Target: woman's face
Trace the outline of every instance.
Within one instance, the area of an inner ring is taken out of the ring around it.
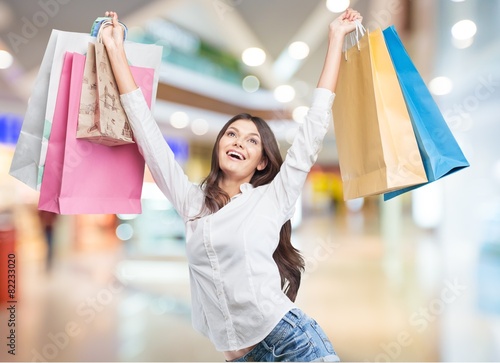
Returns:
[[[224,178],[230,178],[242,183],[249,182],[256,170],[263,170],[267,164],[267,160],[263,156],[263,149],[261,137],[255,124],[250,120],[245,120],[241,119],[232,123],[228,128],[220,140],[218,148],[219,156],[219,165],[224,174]]]

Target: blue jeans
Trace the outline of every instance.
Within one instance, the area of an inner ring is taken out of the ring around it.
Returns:
[[[242,357],[232,362],[265,362],[292,361],[296,362],[317,361],[330,361],[339,362],[340,360],[336,354],[331,343],[322,329],[315,320],[309,317],[299,309],[295,308],[287,313],[266,338],[255,346],[252,350]]]

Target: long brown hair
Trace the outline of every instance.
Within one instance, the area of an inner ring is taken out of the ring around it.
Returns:
[[[205,198],[205,205],[212,214],[220,209],[229,202],[230,196],[219,187],[219,182],[222,177],[222,172],[219,165],[219,154],[218,147],[220,140],[230,125],[237,120],[248,120],[253,122],[257,128],[262,141],[263,151],[263,157],[267,159],[267,166],[262,170],[256,170],[250,182],[255,187],[270,183],[278,173],[283,162],[275,136],[267,123],[262,119],[246,113],[242,113],[233,117],[223,126],[216,139],[212,153],[211,170],[208,176],[203,180],[201,184],[204,188]],[[273,257],[278,267],[281,279],[281,287],[290,300],[295,301],[301,281],[301,274],[305,266],[304,261],[299,251],[291,243],[291,223],[289,219],[283,225],[280,231],[280,236],[279,243],[273,255]]]

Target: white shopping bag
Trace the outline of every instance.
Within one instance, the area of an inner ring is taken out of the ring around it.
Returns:
[[[53,29],[51,34],[30,99],[19,139],[17,143],[9,174],[36,190],[40,190],[51,127],[54,114],[57,95],[65,53],[70,52],[86,54],[89,42],[95,43],[96,38],[86,33],[67,32]],[[153,110],[157,91],[162,54],[162,47],[154,44],[143,44],[125,41],[125,49],[129,63],[134,66],[151,68],[155,70],[154,74],[152,100],[151,109]]]
[[[48,88],[56,44],[58,32],[53,31],[49,39],[44,56],[42,60],[36,80],[35,80],[20,134],[16,147],[9,174],[18,179],[32,188],[37,189],[38,179],[38,175],[41,147],[41,141],[43,137],[45,114],[47,106],[48,92]]]

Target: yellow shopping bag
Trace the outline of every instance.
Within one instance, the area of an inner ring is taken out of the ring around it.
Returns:
[[[381,30],[377,30],[364,34],[355,45],[346,51],[341,62],[339,77],[336,89],[336,99],[333,107],[334,125],[345,200],[379,194],[409,186],[425,183],[427,179],[411,122],[399,84]]]

